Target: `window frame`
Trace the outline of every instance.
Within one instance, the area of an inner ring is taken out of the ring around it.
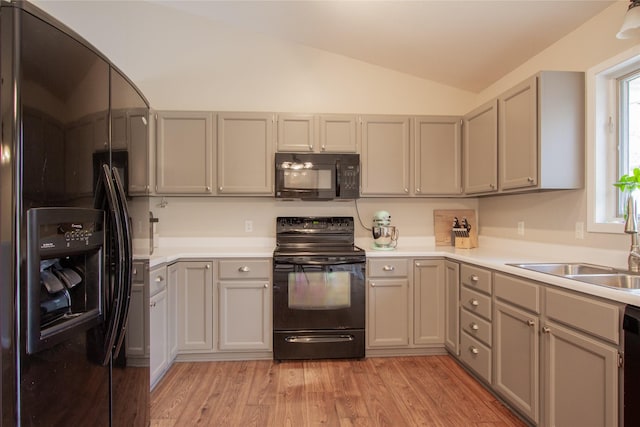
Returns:
[[[620,78],[630,74],[635,70],[640,70],[640,46],[636,46],[593,67],[587,71],[587,118],[587,231],[617,234],[623,234],[623,219],[619,214],[619,190],[612,185],[618,178],[619,163],[618,136],[619,123],[618,112],[619,102],[618,83]]]

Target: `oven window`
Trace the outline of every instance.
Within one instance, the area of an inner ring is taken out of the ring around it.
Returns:
[[[288,282],[288,304],[290,309],[311,310],[319,310],[347,308],[351,306],[351,293],[350,284],[351,272],[347,271],[337,271],[307,272],[302,271],[289,273]]]
[[[296,170],[284,171],[284,182],[285,188],[294,189],[332,189],[332,176],[330,169],[308,169],[306,170]]]

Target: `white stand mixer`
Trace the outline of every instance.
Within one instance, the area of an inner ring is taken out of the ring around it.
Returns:
[[[394,250],[397,246],[399,232],[395,226],[390,225],[391,215],[386,211],[378,211],[374,213],[373,219],[372,234],[374,240],[373,249],[380,250]]]

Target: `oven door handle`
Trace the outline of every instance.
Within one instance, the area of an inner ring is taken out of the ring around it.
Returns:
[[[299,266],[311,265],[316,266],[331,266],[336,265],[359,264],[363,264],[366,262],[363,260],[345,259],[343,260],[307,260],[303,261],[283,260],[275,260],[274,262],[277,264],[281,264]]]
[[[303,335],[289,336],[285,338],[285,341],[289,343],[300,343],[304,344],[321,343],[344,342],[351,342],[355,340],[355,337],[352,335],[345,335]]]

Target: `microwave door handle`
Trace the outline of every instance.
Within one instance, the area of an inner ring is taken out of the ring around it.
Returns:
[[[105,323],[107,324],[102,345],[102,350],[99,361],[102,365],[107,365],[110,359],[117,332],[118,324],[118,318],[117,313],[121,311],[122,297],[122,287],[116,285],[122,282],[123,273],[120,268],[117,272],[116,284],[112,292],[108,278],[102,278],[102,295],[112,300],[107,301],[108,306],[105,310],[107,318]],[[101,176],[105,199],[103,203],[103,209],[106,209],[111,222],[115,228],[116,235],[115,238],[115,255],[118,259],[119,266],[122,262],[122,257],[124,253],[124,241],[117,236],[123,235],[119,205],[110,170],[108,165],[104,164]],[[114,261],[108,260],[107,269],[109,269],[109,264]]]
[[[115,167],[112,170],[115,185],[116,195],[119,200],[119,213],[121,217],[122,233],[118,238],[122,240],[124,250],[120,259],[121,263],[118,268],[119,272],[118,277],[122,281],[116,285],[119,287],[122,298],[119,311],[116,314],[117,327],[113,347],[113,354],[117,356],[123,344],[128,320],[128,315],[132,284],[132,230],[126,195],[122,181]]]
[[[340,159],[336,160],[335,168],[336,178],[335,180],[336,184],[336,197],[338,198],[340,197],[341,183],[341,164]]]

